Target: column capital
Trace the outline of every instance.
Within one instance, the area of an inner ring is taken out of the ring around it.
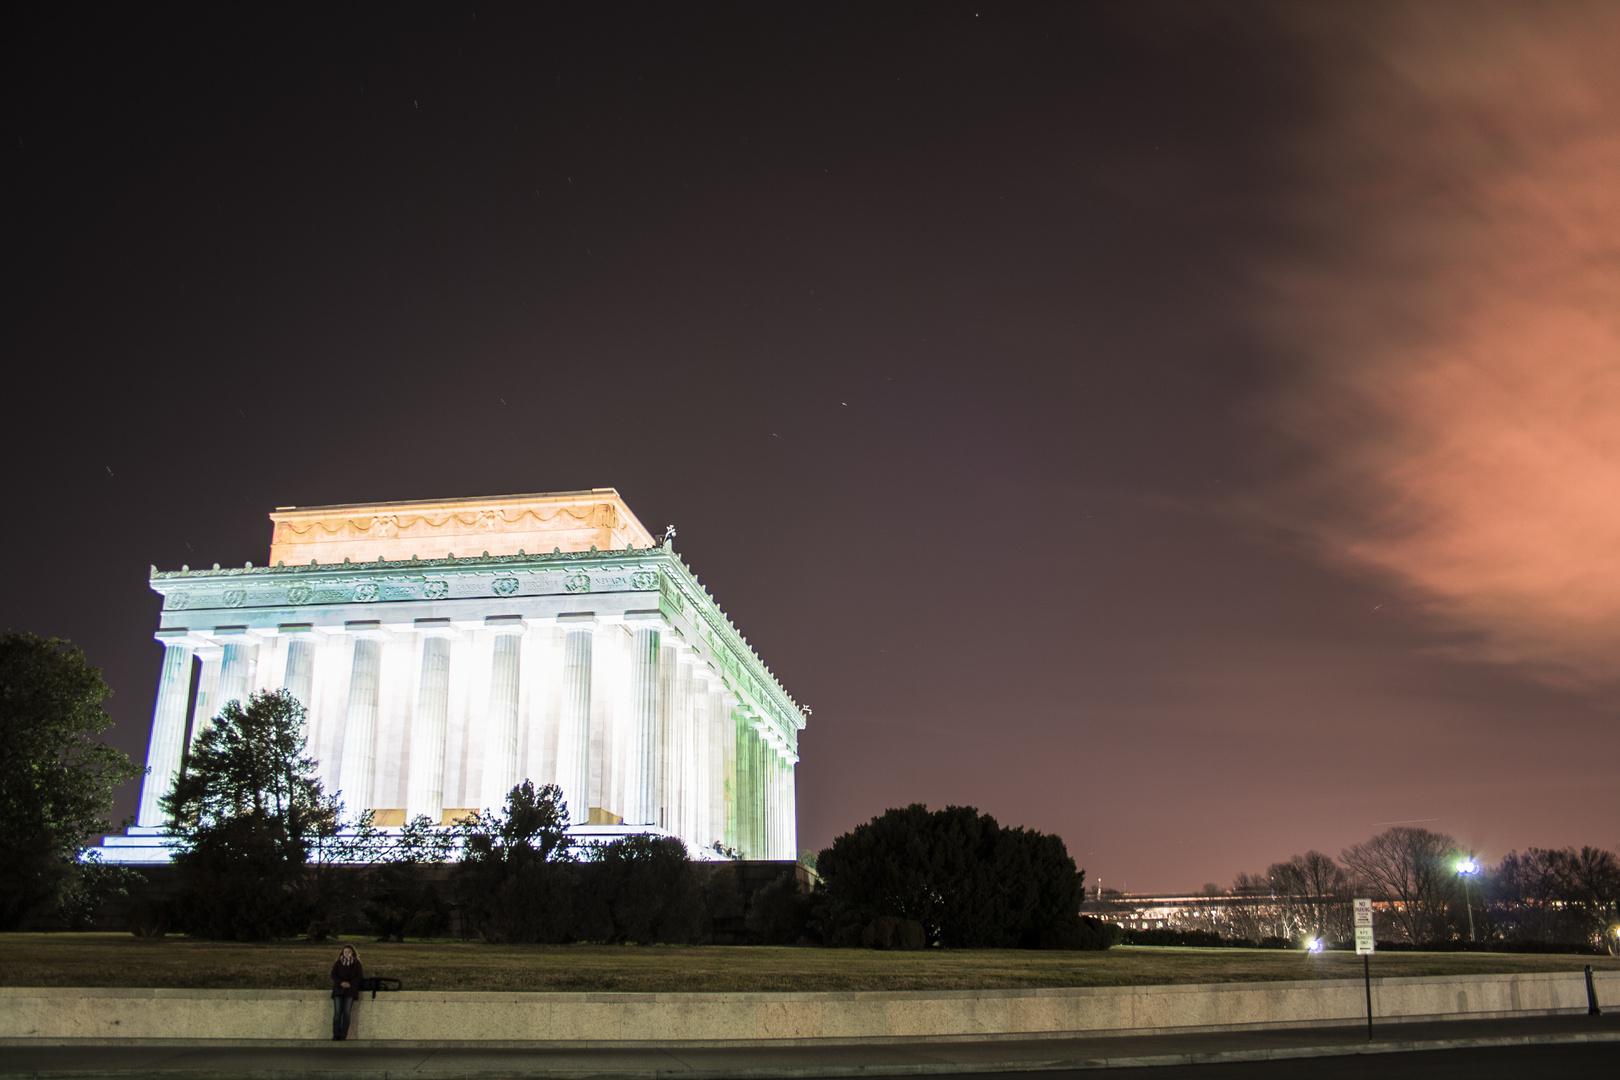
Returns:
[[[527,622],[523,616],[514,614],[503,614],[486,616],[483,624],[485,629],[501,633],[523,633],[527,628]]]
[[[168,648],[188,647],[194,649],[203,644],[205,639],[193,634],[189,628],[172,628],[160,629],[154,633],[154,639],[163,644]]]
[[[305,639],[319,642],[324,640],[328,635],[324,628],[318,629],[310,623],[286,623],[277,625],[277,634],[292,639]]]
[[[344,622],[341,632],[353,635],[362,639],[383,641],[388,639],[392,636],[389,630],[384,628],[380,620],[352,620]],[[331,632],[338,632],[335,627]]]
[[[622,615],[622,622],[632,630],[650,630],[665,633],[669,633],[669,626],[664,620],[661,612],[657,609],[644,609],[640,610],[627,610]]]
[[[599,628],[601,622],[595,612],[567,612],[556,615],[556,626],[568,630],[584,630],[593,631]]]
[[[414,621],[413,629],[419,634],[425,637],[442,638],[450,638],[458,635],[458,629],[449,618],[419,618]]]

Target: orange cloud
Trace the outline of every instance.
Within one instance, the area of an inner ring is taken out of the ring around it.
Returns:
[[[1620,4],[1467,4],[1344,9],[1302,29],[1325,60],[1324,122],[1292,150],[1305,194],[1283,211],[1307,240],[1303,249],[1269,260],[1260,273],[1268,298],[1262,326],[1301,367],[1264,409],[1305,454],[1254,508],[1310,538],[1332,557],[1395,574],[1462,629],[1478,658],[1532,665],[1554,682],[1620,687],[1620,61]]]

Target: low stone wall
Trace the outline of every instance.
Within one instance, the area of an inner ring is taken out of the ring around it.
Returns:
[[[351,1039],[421,1042],[711,1043],[758,1040],[793,1042],[1022,1038],[1362,1023],[1365,1016],[1364,988],[1359,979],[1304,982],[944,992],[706,993],[530,993],[396,992],[364,997],[355,1010]],[[329,1040],[330,1000],[320,991],[0,988],[0,1039],[53,1041],[87,1039]],[[1375,1022],[1582,1013],[1588,1008],[1583,974],[1534,974],[1375,979],[1372,986]],[[1620,1006],[1620,972],[1598,974],[1599,1001]]]

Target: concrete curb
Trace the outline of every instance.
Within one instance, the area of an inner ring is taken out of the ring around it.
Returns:
[[[66,1070],[0,1071],[7,1080],[172,1080],[196,1076],[201,1072],[237,1080],[305,1080],[313,1074],[323,1080],[421,1080],[429,1076],[449,1075],[470,1080],[690,1080],[695,1075],[721,1080],[811,1080],[815,1078],[940,1075],[1062,1071],[1249,1062],[1468,1049],[1608,1043],[1620,1043],[1620,1030],[1511,1036],[1400,1040],[1290,1047],[1268,1047],[1238,1050],[1084,1057],[995,1062],[929,1062],[791,1067],[760,1066],[646,1069],[547,1069],[543,1068],[436,1071],[417,1068],[344,1070],[316,1068],[225,1071],[215,1066],[193,1069]]]

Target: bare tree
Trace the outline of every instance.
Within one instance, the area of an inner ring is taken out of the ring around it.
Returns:
[[[1530,848],[1522,854],[1514,852],[1503,858],[1490,876],[1491,914],[1498,930],[1508,939],[1525,941],[1593,943],[1601,939],[1612,953],[1615,948],[1613,928],[1620,919],[1620,861],[1613,852],[1593,847],[1557,849]]]
[[[1488,879],[1489,910],[1495,927],[1507,939],[1521,941],[1552,942],[1569,939],[1568,931],[1563,925],[1567,920],[1561,899],[1560,875],[1556,866],[1558,853],[1545,849],[1531,848],[1523,853],[1511,852],[1500,861]]]
[[[1389,902],[1389,913],[1405,936],[1415,945],[1435,939],[1445,925],[1446,910],[1458,885],[1450,862],[1458,847],[1453,837],[1419,828],[1398,826],[1343,851],[1342,858],[1351,875],[1362,883],[1373,898]]]
[[[1620,862],[1613,852],[1588,846],[1577,852],[1572,847],[1555,853],[1555,866],[1558,873],[1561,897],[1574,922],[1580,937],[1588,941],[1601,937],[1611,953],[1615,953],[1617,947],[1615,929],[1620,920]]]
[[[1289,930],[1288,936],[1306,935],[1333,940],[1342,940],[1350,936],[1350,892],[1348,875],[1332,858],[1318,851],[1312,850],[1269,867],[1267,874],[1275,890],[1277,901]]]
[[[1241,873],[1235,878],[1231,893],[1232,898],[1227,908],[1231,936],[1258,941],[1270,937],[1288,937],[1289,933],[1277,900],[1274,884],[1267,875]]]

